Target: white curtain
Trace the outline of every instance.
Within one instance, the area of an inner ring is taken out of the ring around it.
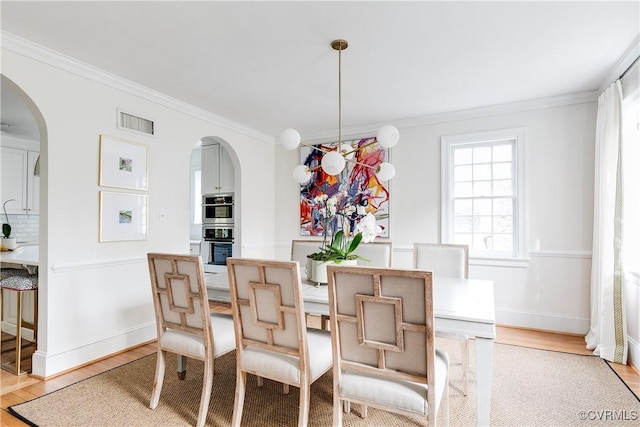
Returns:
[[[622,262],[622,229],[623,225],[622,210],[623,205],[622,178],[622,89],[620,79],[611,85],[598,99],[598,106],[596,130],[595,166],[594,218],[591,287],[591,328],[585,338],[588,349],[594,350],[594,354],[609,361],[626,364],[628,348],[624,296],[624,276]]]

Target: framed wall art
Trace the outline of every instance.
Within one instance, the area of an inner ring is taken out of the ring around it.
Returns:
[[[103,135],[100,138],[99,186],[114,187],[139,190],[147,190],[147,146]]]
[[[146,240],[148,223],[147,195],[120,193],[100,191],[100,198],[99,242],[119,241]]]
[[[377,142],[373,143],[374,137],[341,142],[352,146],[353,159],[360,164],[347,161],[344,169],[340,174],[333,176],[327,174],[319,167],[324,153],[314,147],[326,150],[335,150],[336,144],[320,144],[309,147],[301,146],[301,163],[307,166],[312,171],[310,180],[300,186],[300,234],[304,236],[324,236],[326,223],[323,219],[326,213],[327,200],[333,198],[330,204],[344,214],[342,218],[347,218],[352,231],[356,223],[367,213],[372,213],[376,218],[376,223],[383,229],[379,237],[389,237],[389,200],[390,194],[388,182],[381,182],[375,174],[375,166],[389,160],[389,150],[382,148]]]

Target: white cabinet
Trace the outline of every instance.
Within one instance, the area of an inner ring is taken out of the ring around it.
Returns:
[[[234,170],[232,161],[226,150],[219,144],[202,145],[202,153],[201,176],[202,194],[234,192]]]
[[[39,211],[39,194],[40,178],[33,175],[35,165],[39,155],[38,151],[32,151],[8,147],[0,147],[1,169],[1,193],[2,202],[11,199],[15,199],[15,202],[7,203],[6,208],[8,214],[37,214]]]

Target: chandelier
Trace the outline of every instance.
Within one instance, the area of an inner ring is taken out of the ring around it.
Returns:
[[[380,147],[387,149],[397,145],[399,138],[399,132],[394,126],[386,125],[379,129],[375,138],[363,145],[354,148],[349,144],[343,144],[342,140],[341,99],[342,92],[341,71],[341,59],[342,51],[348,49],[348,42],[342,39],[338,39],[331,42],[331,47],[338,52],[338,141],[321,146],[302,143],[300,133],[294,129],[286,129],[279,135],[278,142],[287,150],[292,150],[301,145],[324,153],[320,165],[310,168],[305,165],[298,165],[293,172],[293,178],[300,184],[308,182],[314,171],[320,168],[328,175],[338,175],[343,171],[347,161],[373,170],[379,180],[386,181],[392,178],[395,174],[395,168],[391,163],[385,162],[375,165],[370,165],[356,161],[356,155],[358,151],[377,143]]]

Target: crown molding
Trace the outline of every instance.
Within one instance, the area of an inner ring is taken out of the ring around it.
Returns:
[[[65,55],[0,29],[0,36],[2,44],[2,48],[21,55],[79,76],[144,99],[176,111],[265,142],[274,143],[274,137],[257,131],[254,129],[209,112],[139,84],[130,81]]]
[[[421,116],[383,123],[402,128],[406,128],[473,119],[497,115],[501,115],[548,108],[595,102],[599,95],[598,91],[584,92],[557,96],[476,108]],[[348,139],[373,135],[383,124],[372,124],[363,126],[343,128],[343,139]],[[325,132],[309,135],[305,140],[311,142],[322,142],[336,139],[335,133]]]

